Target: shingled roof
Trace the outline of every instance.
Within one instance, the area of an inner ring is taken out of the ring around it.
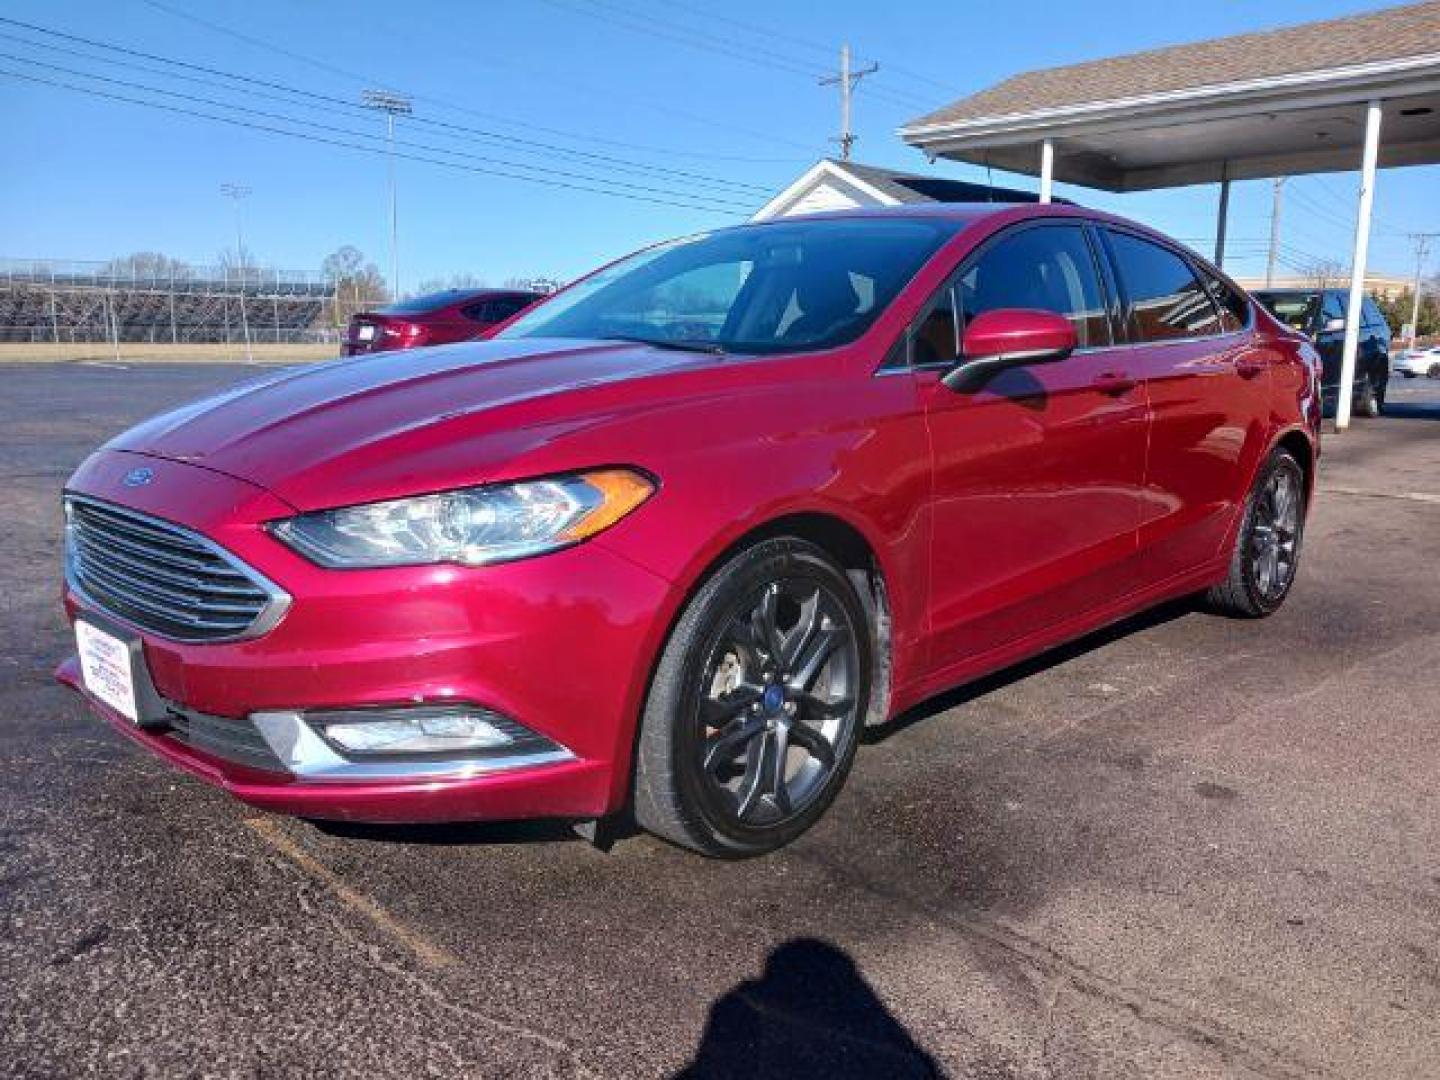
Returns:
[[[1021,74],[907,123],[902,133],[959,122],[1161,94],[1440,53],[1440,0],[1420,3],[1266,32],[1246,34]]]

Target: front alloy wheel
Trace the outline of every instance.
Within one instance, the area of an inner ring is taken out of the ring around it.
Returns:
[[[638,821],[652,832],[710,854],[736,856],[760,854],[789,842],[816,821],[839,789],[851,763],[869,695],[870,635],[863,608],[846,576],[823,551],[801,540],[782,539],[763,542],[735,556],[700,589],[677,624],[660,662],[645,713],[637,759],[635,809]]]

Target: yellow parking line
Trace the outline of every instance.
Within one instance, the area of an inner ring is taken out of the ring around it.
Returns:
[[[323,885],[345,906],[368,920],[377,928],[406,947],[427,967],[440,968],[454,965],[459,962],[452,954],[405,926],[371,898],[353,889],[331,870],[305,851],[291,839],[275,821],[263,818],[249,818],[243,823],[291,862]]]

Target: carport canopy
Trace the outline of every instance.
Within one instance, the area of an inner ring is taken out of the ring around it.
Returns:
[[[1377,168],[1440,163],[1440,0],[1359,15],[1020,74],[904,125],[900,137],[933,158],[943,157],[1039,177],[1041,201],[1049,201],[1055,179],[1118,193],[1209,183],[1220,183],[1215,260],[1222,260],[1230,181],[1359,169],[1361,174],[1336,427],[1348,427]]]

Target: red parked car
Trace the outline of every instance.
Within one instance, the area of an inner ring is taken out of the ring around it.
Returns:
[[[595,273],[481,343],[276,374],[140,425],[89,458],[67,484],[69,610],[80,652],[58,670],[112,724],[155,753],[257,806],[307,817],[395,822],[548,816],[595,821],[629,808],[647,830],[714,856],[755,855],[791,841],[818,818],[842,787],[862,731],[944,690],[1169,598],[1203,591],[1224,612],[1259,617],[1279,607],[1294,581],[1319,444],[1316,352],[1193,253],[1138,225],[1073,207],[983,205],[824,215],[721,230],[651,248]]]
[[[342,357],[463,341],[480,336],[542,298],[544,294],[538,292],[488,289],[458,289],[443,291],[401,301],[367,312],[358,313],[351,318],[341,350]]]

